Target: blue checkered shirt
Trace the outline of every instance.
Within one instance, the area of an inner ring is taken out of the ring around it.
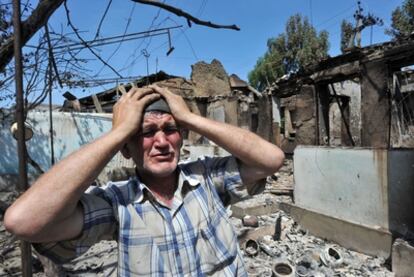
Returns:
[[[94,244],[103,239],[114,239],[118,241],[118,276],[144,275],[151,276],[202,276],[206,275],[225,276],[247,276],[236,236],[227,214],[225,206],[249,196],[247,190],[242,184],[236,158],[230,156],[222,158],[204,158],[194,162],[180,163],[178,167],[179,172],[178,185],[171,207],[167,207],[157,200],[146,186],[136,178],[120,182],[111,182],[105,187],[95,187],[82,196],[81,201],[84,211],[84,224],[82,236],[75,240],[37,245],[38,250],[56,261],[63,262],[82,254]],[[250,193],[259,191],[263,186],[259,185],[254,188],[249,188]]]

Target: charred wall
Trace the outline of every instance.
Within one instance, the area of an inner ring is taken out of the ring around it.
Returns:
[[[373,62],[367,62],[362,64],[361,84],[361,103],[362,107],[361,114],[362,121],[361,142],[362,146],[385,148],[389,147],[390,115],[390,101],[388,91],[388,79],[389,77],[387,64],[380,60]]]

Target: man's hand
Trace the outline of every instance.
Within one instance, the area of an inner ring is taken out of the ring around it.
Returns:
[[[176,95],[166,88],[163,88],[158,86],[154,84],[155,85],[150,85],[149,88],[153,89],[155,92],[159,94],[166,100],[168,104],[172,114],[177,123],[181,125],[185,125],[185,121],[192,113],[189,109],[183,98],[179,95]]]
[[[138,132],[141,124],[142,118],[143,113],[146,106],[150,103],[160,98],[160,94],[154,92],[153,88],[132,88],[129,92],[123,95],[114,106],[113,109],[112,130],[117,130],[123,132],[128,137]]]

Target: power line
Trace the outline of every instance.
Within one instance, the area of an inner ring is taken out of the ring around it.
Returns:
[[[128,18],[127,23],[124,30],[123,35],[124,37],[126,34],[128,29],[131,22],[131,19],[133,14],[135,10],[135,6],[137,5],[132,5],[132,8]],[[106,60],[106,62],[109,62],[116,53],[117,53],[121,46],[124,41],[121,41],[118,45],[117,47]],[[105,67],[103,65],[100,70],[95,74],[95,76],[99,75]]]
[[[136,81],[135,80],[143,78],[143,76],[128,76],[130,77],[116,78],[107,78],[95,79],[97,78],[89,79],[84,79],[71,81],[67,82],[72,86],[75,87],[77,86],[82,87],[86,84],[89,86],[101,86],[107,84],[115,83],[119,82],[120,83],[125,82]]]
[[[137,53],[138,51],[142,46],[145,42],[145,38],[134,50],[132,56],[133,58],[128,64],[125,62],[121,70],[121,71],[132,68],[140,59],[142,57],[142,53],[140,51],[140,53],[137,57]],[[159,15],[159,12],[154,18],[149,28],[151,28],[154,26],[158,27],[166,21],[166,18],[156,25],[154,25],[156,17],[157,19]],[[147,50],[151,43],[151,38],[146,44],[144,48]],[[165,45],[166,45],[166,43],[162,43],[160,47],[156,48],[158,49]]]
[[[184,35],[187,42],[190,48],[195,59],[198,60],[197,54],[196,53],[189,38],[186,36],[185,31],[188,30],[188,26],[183,31],[181,27],[180,29],[181,33],[177,36],[173,36],[176,38],[180,36],[180,35]],[[126,69],[131,67],[143,57],[142,53],[139,54],[141,55],[139,55],[132,60],[128,65],[124,64],[124,67],[120,70],[121,72]],[[203,13],[207,4],[208,0],[203,0],[196,14],[199,16]],[[170,20],[177,25],[179,24],[176,21],[172,19],[168,16],[157,25],[157,26],[161,26],[160,25],[168,20]],[[149,29],[153,26],[157,18],[159,17],[160,9],[159,11],[152,21],[150,26]],[[150,53],[152,53],[162,47],[167,43],[162,43],[162,44],[155,48],[150,51]],[[144,42],[143,40],[142,43],[135,48],[133,56],[136,56],[136,53],[140,47],[141,47]],[[169,39],[169,52],[167,52],[167,56],[169,54],[174,47],[171,47],[171,42]],[[146,45],[145,49],[148,49],[150,45],[151,41],[151,39]],[[165,0],[162,2],[164,3],[166,1]]]
[[[355,7],[357,5],[355,4],[345,9],[329,18],[318,24],[313,27],[316,27],[314,28],[319,27],[332,20],[347,12],[351,9]]]
[[[135,48],[133,52],[133,55],[131,55],[135,58],[129,63],[128,68],[132,68],[135,64],[138,59],[142,56],[142,53],[136,57],[137,52],[145,42],[145,37]],[[160,7],[157,11],[157,13],[153,18],[149,27],[148,28],[149,32],[154,26],[155,22],[158,18],[162,10]],[[156,25],[156,29],[157,28],[166,20],[163,20],[163,21]],[[150,39],[145,48],[148,48],[150,43],[151,43],[151,37]],[[121,71],[125,69],[127,67],[125,62]],[[163,0],[162,2],[164,5],[165,1],[165,0]]]
[[[54,50],[61,50],[56,52],[58,53],[65,52],[74,50],[83,49],[86,43],[89,47],[93,47],[112,44],[120,42],[133,40],[147,37],[154,36],[163,35],[168,33],[168,30],[174,29],[182,27],[182,25],[179,26],[175,26],[157,29],[149,31],[140,32],[123,35],[108,37],[100,39],[93,40],[80,43],[76,43],[65,45],[58,46],[54,47]]]
[[[197,62],[198,59],[199,61],[199,59],[193,47],[191,42],[185,33],[187,31],[189,27],[187,27],[183,30],[184,29],[180,28],[181,34],[176,36],[179,37],[181,35],[185,35],[184,36],[191,50],[193,55]],[[176,24],[178,23],[174,20],[170,18],[168,19],[170,20]]]
[[[198,18],[199,17],[200,17],[204,11],[207,4],[208,0],[203,0],[196,14]]]

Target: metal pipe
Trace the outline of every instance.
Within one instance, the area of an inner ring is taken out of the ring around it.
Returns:
[[[52,65],[50,61],[49,68],[49,93],[48,91],[49,97],[49,120],[50,126],[49,130],[50,136],[51,158],[51,163],[52,167],[55,163],[54,146],[54,134],[52,109],[52,81],[53,83],[52,76]]]
[[[27,153],[25,141],[25,129],[24,124],[25,118],[24,107],[23,84],[23,73],[22,56],[21,23],[20,0],[13,0],[13,17],[14,39],[14,49],[15,71],[16,99],[16,119],[18,127],[17,137],[18,139],[19,174],[19,183],[17,187],[19,191],[25,191],[28,187],[27,164]],[[32,276],[31,257],[31,244],[22,240],[20,244],[21,252],[22,274],[23,277],[28,277]]]

